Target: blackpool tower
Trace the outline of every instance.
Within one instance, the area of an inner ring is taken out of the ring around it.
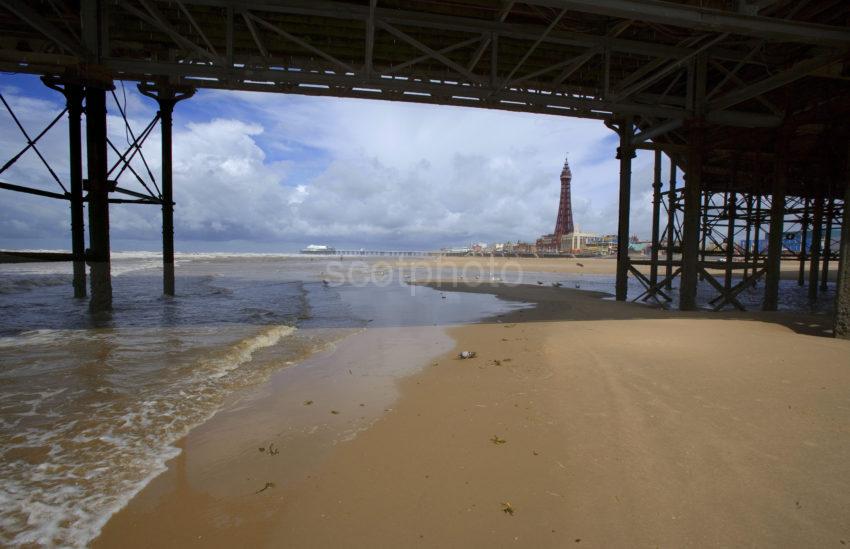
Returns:
[[[574,228],[571,204],[571,171],[567,160],[566,160],[560,177],[561,183],[561,191],[559,208],[554,235],[556,242],[560,243],[561,236],[575,232]]]

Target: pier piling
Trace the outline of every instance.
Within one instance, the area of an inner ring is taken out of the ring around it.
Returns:
[[[675,236],[676,206],[676,174],[677,168],[675,163],[671,157],[670,162],[670,168],[668,194],[667,222],[666,269],[665,273],[666,287],[668,290],[672,289],[673,269],[673,260]]]
[[[47,86],[63,94],[65,98],[68,117],[69,159],[69,170],[70,194],[69,199],[71,214],[71,239],[73,262],[73,287],[74,297],[81,298],[86,297],[85,233],[82,161],[81,122],[85,89],[78,79],[70,77],[60,77],[42,76],[41,80]]]
[[[696,300],[698,277],[698,266],[700,235],[700,213],[701,183],[704,137],[704,129],[700,120],[692,120],[689,126],[690,144],[688,151],[688,170],[685,176],[684,195],[684,212],[682,228],[682,268],[680,292],[680,310],[695,310],[697,306]]]
[[[731,289],[732,285],[733,262],[735,250],[734,240],[735,236],[736,208],[737,196],[735,192],[731,192],[727,194],[727,215],[728,219],[726,241],[726,265],[724,283],[724,287],[727,292]]]
[[[174,244],[174,219],[172,141],[173,111],[177,102],[190,97],[194,94],[194,89],[186,86],[177,87],[165,82],[159,82],[155,84],[142,83],[137,87],[141,93],[156,100],[158,104],[161,130],[161,169],[162,197],[161,201],[162,217],[163,282],[163,294],[171,296],[175,295]]]
[[[833,333],[835,337],[843,339],[850,339],[850,206],[850,157],[849,153],[846,160],[846,170],[844,174],[844,203],[839,250],[838,273],[836,287]],[[850,153],[850,146],[847,151]]]
[[[830,257],[832,251],[831,246],[834,212],[834,199],[830,198],[828,202],[827,209],[826,223],[822,256],[822,272],[820,284],[821,291],[826,291],[828,287],[828,281]]]
[[[107,138],[106,89],[104,85],[89,84],[86,89],[86,125],[88,172],[87,186],[90,246],[86,255],[91,271],[90,277],[91,293],[89,307],[91,312],[98,313],[112,310],[112,292],[110,266],[109,207],[109,183],[107,179]]]
[[[618,130],[620,141],[620,145],[617,150],[617,157],[620,163],[619,208],[616,280],[615,287],[617,301],[623,301],[627,300],[629,257],[629,231],[631,172],[631,162],[635,155],[635,151],[631,144],[633,133],[633,121],[628,118],[624,118],[619,121]]]
[[[812,238],[810,257],[808,295],[810,299],[816,299],[818,294],[821,250],[821,245],[823,218],[823,197],[819,196],[814,200],[812,230]]]
[[[785,211],[785,189],[787,173],[787,168],[784,156],[785,148],[779,144],[777,151],[772,188],[771,206],[770,213],[767,256],[766,261],[767,267],[765,283],[765,291],[762,308],[766,311],[777,311],[780,274]]]
[[[658,266],[659,256],[660,224],[661,189],[662,185],[661,178],[662,154],[660,150],[656,150],[654,156],[653,202],[651,242],[651,253],[650,282],[653,287],[658,283]]]
[[[804,198],[804,203],[803,216],[801,220],[801,248],[799,254],[799,263],[798,286],[802,287],[805,283],[805,273],[808,249],[807,251],[808,232],[810,217],[810,202],[808,198]]]

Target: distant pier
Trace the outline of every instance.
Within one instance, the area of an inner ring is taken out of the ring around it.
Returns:
[[[327,255],[352,256],[381,256],[404,257],[423,257],[436,256],[440,255],[440,252],[428,251],[408,251],[374,250],[337,250]]]

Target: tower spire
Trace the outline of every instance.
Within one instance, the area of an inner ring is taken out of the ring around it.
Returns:
[[[571,179],[572,175],[567,158],[566,160],[560,176],[561,186],[560,204],[554,234],[557,245],[559,246],[561,236],[575,232],[574,228],[571,203]]]

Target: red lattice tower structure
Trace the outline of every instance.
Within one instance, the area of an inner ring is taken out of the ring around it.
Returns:
[[[566,160],[560,177],[561,183],[561,191],[559,208],[554,235],[556,240],[559,244],[561,236],[575,232],[574,228],[571,203],[571,180],[572,174],[567,160]]]

